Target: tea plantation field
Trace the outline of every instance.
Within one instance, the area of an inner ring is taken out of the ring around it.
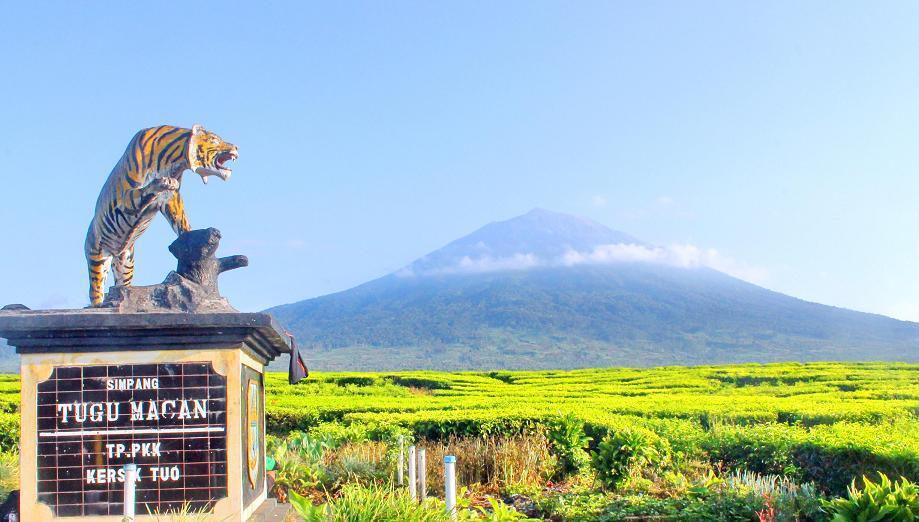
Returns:
[[[857,475],[878,471],[919,480],[919,365],[879,363],[850,364],[812,363],[640,369],[600,369],[565,371],[440,373],[436,372],[340,373],[315,374],[296,387],[286,384],[286,374],[269,374],[267,404],[269,431],[279,434],[292,430],[305,430],[323,423],[361,424],[382,433],[392,426],[404,427],[417,438],[443,439],[449,436],[506,435],[542,429],[554,419],[571,413],[584,422],[585,432],[595,443],[610,431],[628,429],[662,439],[684,458],[690,457],[757,472],[792,476],[840,494]]]
[[[555,520],[827,520],[851,507],[852,521],[883,506],[863,505],[866,498],[885,498],[905,511],[875,520],[908,520],[919,508],[915,485],[902,482],[899,490],[884,478],[919,481],[919,365],[879,363],[785,363],[702,367],[622,368],[565,371],[325,373],[312,375],[307,383],[289,387],[284,374],[271,374],[268,380],[268,429],[279,436],[279,460],[298,443],[301,457],[312,442],[325,441],[325,452],[313,449],[315,463],[323,453],[324,466],[312,466],[313,485],[344,487],[342,499],[367,499],[367,490],[353,490],[353,483],[392,483],[394,442],[399,434],[426,448],[436,462],[427,464],[437,492],[438,460],[443,454],[457,454],[462,482],[513,504],[531,518]],[[353,471],[355,449],[360,447],[363,455],[374,454],[374,470]],[[313,498],[345,520],[348,502]],[[482,510],[495,520],[504,520],[500,505],[491,500]],[[875,488],[855,501],[847,489],[854,483],[857,488]],[[467,492],[469,503],[482,496]],[[282,468],[278,476],[283,488],[285,475]]]
[[[547,520],[663,520],[828,520],[835,512],[832,502],[846,502],[848,486],[865,487],[865,481],[919,480],[919,365],[888,363],[783,363],[701,367],[621,368],[563,371],[316,373],[297,386],[288,385],[286,373],[270,373],[267,380],[268,451],[277,496],[294,500],[307,520],[360,520],[362,515],[349,516],[346,510],[377,502],[395,509],[394,520],[440,520],[443,509],[429,503],[419,515],[394,482],[399,438],[428,449],[429,494],[436,497],[442,482],[438,463],[444,454],[457,455],[464,517],[509,521],[523,516]],[[18,439],[18,376],[3,376],[0,383],[0,444],[5,452],[14,452]],[[911,483],[888,498],[909,498]],[[912,499],[919,515],[919,499]]]

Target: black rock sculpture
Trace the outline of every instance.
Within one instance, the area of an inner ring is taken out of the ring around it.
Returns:
[[[128,313],[157,312],[237,312],[226,299],[220,296],[218,285],[218,274],[228,270],[248,266],[247,257],[239,255],[220,258],[215,256],[222,235],[215,227],[182,233],[170,246],[169,250],[178,259],[177,270],[170,273],[162,283],[157,285],[128,287],[114,286],[106,296],[102,306]]]

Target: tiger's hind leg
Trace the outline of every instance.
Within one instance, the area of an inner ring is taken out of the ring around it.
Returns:
[[[115,286],[131,286],[133,281],[134,273],[134,248],[132,247],[122,252],[120,255],[114,257],[113,261]]]
[[[101,306],[104,296],[104,287],[107,274],[112,263],[112,257],[101,252],[94,251],[86,253],[90,281],[90,296],[91,306],[96,307]]]

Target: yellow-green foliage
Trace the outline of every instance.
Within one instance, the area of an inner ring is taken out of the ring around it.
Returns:
[[[0,498],[5,498],[11,491],[19,489],[20,476],[19,459],[19,454],[16,452],[2,452],[0,455]]]
[[[504,435],[543,430],[557,417],[571,413],[583,421],[594,448],[604,436],[628,430],[667,440],[675,458],[702,458],[734,468],[787,476],[816,483],[828,492],[842,493],[853,478],[882,471],[892,476],[919,477],[919,365],[888,363],[785,363],[641,369],[624,368],[565,371],[438,372],[322,373],[312,375],[304,384],[289,386],[283,373],[268,375],[268,428],[276,432],[307,428],[333,420],[384,432],[394,426],[406,428],[419,437],[441,440],[451,436]]]
[[[851,481],[864,475],[875,478],[878,471],[919,481],[919,365],[888,363],[787,363],[726,366],[598,369],[567,371],[487,372],[444,372],[316,373],[299,385],[288,386],[286,374],[272,373],[267,376],[267,413],[270,432],[281,435],[293,430],[308,431],[330,421],[376,440],[391,440],[400,432],[419,438],[445,441],[453,436],[484,435],[506,436],[544,431],[560,416],[571,415],[582,421],[593,452],[604,437],[624,432],[645,434],[649,441],[666,440],[673,460],[702,459],[728,467],[813,481],[826,491],[842,495]],[[13,449],[18,441],[18,376],[0,376],[0,450]]]

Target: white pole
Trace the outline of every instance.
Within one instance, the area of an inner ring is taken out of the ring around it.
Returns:
[[[136,464],[124,464],[124,500],[123,517],[132,522],[135,520],[136,508],[135,510],[136,494],[136,482],[137,468]]]
[[[398,438],[399,444],[399,456],[397,477],[398,479],[398,485],[401,486],[404,484],[404,457],[405,459],[404,450],[404,436],[400,435]]]
[[[418,450],[418,477],[420,500],[424,501],[426,497],[426,451],[423,447]]]
[[[448,513],[450,513],[454,521],[457,519],[456,504],[456,483],[455,470],[456,456],[449,455],[444,457],[444,472],[445,494],[446,508]]]
[[[416,488],[417,484],[416,465],[416,447],[412,444],[408,449],[408,477],[410,498],[412,501],[416,500]]]

